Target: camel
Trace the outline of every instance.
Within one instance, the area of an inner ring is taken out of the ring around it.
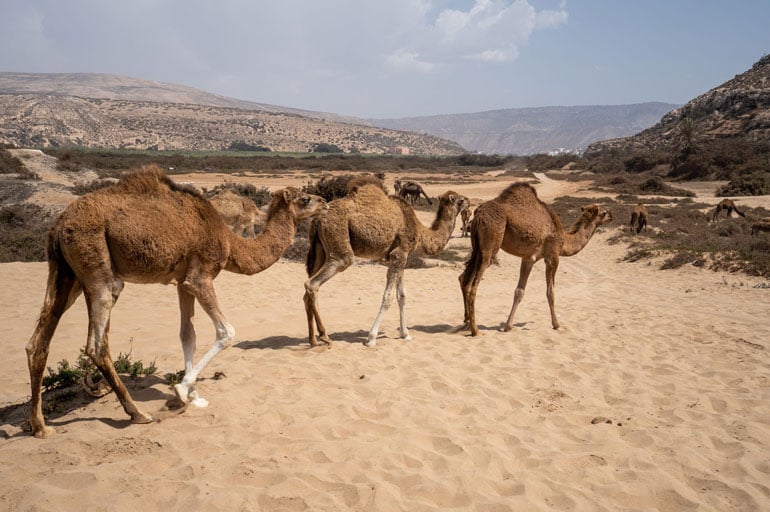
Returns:
[[[630,230],[633,234],[635,228],[636,234],[640,233],[644,229],[646,232],[647,221],[648,215],[648,211],[643,203],[639,203],[633,210],[629,224]]]
[[[770,218],[764,218],[758,219],[752,224],[751,231],[751,235],[755,235],[761,232],[766,232],[770,233]]]
[[[612,220],[611,213],[602,206],[590,205],[581,208],[581,214],[573,227],[565,232],[559,218],[553,210],[539,199],[534,188],[528,184],[516,183],[506,188],[498,197],[482,204],[476,209],[471,226],[471,254],[464,270],[459,278],[465,307],[464,327],[469,328],[472,336],[479,335],[475,313],[475,300],[478,287],[484,272],[500,249],[521,258],[520,275],[514,295],[513,306],[503,329],[510,332],[516,309],[523,298],[529,274],[537,261],[544,258],[546,267],[547,298],[550,310],[553,329],[559,328],[554,301],[554,284],[560,256],[572,256],[582,250],[592,237],[597,227]]]
[[[716,221],[719,214],[722,210],[726,210],[727,218],[731,217],[732,212],[734,211],[740,216],[745,218],[745,214],[739,211],[733,200],[727,198],[720,201],[717,205],[714,213],[712,218],[712,222]]]
[[[462,221],[461,230],[461,237],[464,237],[469,234],[470,230],[470,220],[472,215],[470,209],[471,208],[466,208],[461,211],[461,223]]]
[[[116,394],[132,423],[150,423],[153,417],[139,410],[115,371],[109,349],[108,335],[111,310],[126,282],[176,284],[181,320],[180,334],[185,364],[185,377],[173,388],[179,401],[202,407],[208,404],[194,388],[197,377],[215,355],[230,344],[235,332],[220,309],[212,282],[221,270],[250,275],[260,272],[275,263],[292,242],[298,222],[315,214],[327,206],[322,198],[303,193],[292,187],[274,192],[264,232],[253,239],[242,238],[230,231],[211,203],[190,187],[176,184],[156,165],[148,165],[125,176],[116,185],[87,194],[77,199],[62,212],[48,234],[47,247],[49,273],[45,298],[36,327],[26,347],[31,383],[31,408],[29,422],[35,437],[48,437],[54,430],[46,426],[42,411],[41,385],[51,340],[60,318],[83,292],[85,296],[89,320],[86,351]],[[214,323],[216,338],[213,345],[193,367],[196,336],[192,320],[196,299]]]
[[[396,179],[394,186],[395,191],[398,196],[406,200],[410,205],[414,205],[422,194],[425,198],[431,206],[433,203],[431,199],[417,182],[411,181],[401,181],[400,179]]]
[[[233,232],[241,236],[256,237],[256,232],[255,228],[262,225],[264,222],[264,216],[252,200],[239,194],[235,191],[231,189],[226,189],[209,198],[210,201],[223,217],[225,222]]]
[[[355,256],[373,260],[387,260],[388,267],[387,280],[379,312],[369,332],[365,346],[375,346],[380,324],[392,301],[394,290],[398,300],[400,315],[400,338],[411,339],[406,323],[405,314],[406,297],[403,281],[403,274],[410,254],[419,248],[429,255],[435,255],[445,247],[454,229],[458,213],[469,204],[468,198],[449,191],[440,196],[438,211],[431,227],[427,228],[418,220],[412,208],[401,198],[387,195],[377,186],[365,185],[356,189],[348,196],[330,202],[328,211],[313,220],[309,234],[310,246],[307,258],[306,267],[309,278],[305,283],[304,301],[306,309],[310,346],[320,345],[314,331],[314,320],[321,341],[331,347],[331,342],[320,316],[317,304],[317,292],[322,285],[336,274],[345,270],[353,263]]]

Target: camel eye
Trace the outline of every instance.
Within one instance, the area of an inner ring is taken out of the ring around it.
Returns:
[[[301,201],[304,206],[308,205],[310,202],[310,198],[306,196],[303,196]]]

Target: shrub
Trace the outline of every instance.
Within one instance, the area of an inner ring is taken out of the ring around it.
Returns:
[[[731,180],[725,185],[721,187],[717,190],[716,195],[720,197],[731,196],[747,196],[766,195],[770,194],[770,173],[766,172],[759,172],[748,175],[740,176]]]
[[[46,220],[46,216],[41,208],[35,205],[20,204],[8,206],[0,209],[0,263],[15,261],[46,261],[46,251],[45,247],[47,232],[52,223]]]
[[[7,149],[0,147],[0,174],[14,174],[23,172],[24,166],[22,162],[11,154]]]

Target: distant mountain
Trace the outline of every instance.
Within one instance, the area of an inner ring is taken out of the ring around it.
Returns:
[[[355,118],[243,101],[212,94],[189,87],[104,74],[60,74],[0,73],[0,142],[25,147],[72,145],[113,148],[152,149],[223,150],[235,143],[247,146],[268,148],[273,151],[304,152],[319,144],[334,145],[344,150],[368,153],[383,153],[395,147],[404,147],[417,154],[445,155],[461,153],[465,150],[455,142],[427,135],[374,127],[364,123],[354,124]]]
[[[682,123],[687,119],[694,121],[696,141],[702,143],[712,140],[739,140],[751,143],[770,143],[770,55],[765,55],[747,71],[697,97],[681,107],[671,111],[663,117],[659,123],[631,137],[611,139],[591,144],[585,153],[588,158],[610,150],[627,152],[651,149],[669,151],[681,144]]]
[[[379,127],[424,133],[456,141],[467,150],[488,153],[528,155],[563,149],[581,152],[592,143],[601,140],[632,135],[658,122],[662,116],[678,106],[674,104],[650,102],[640,104],[609,106],[578,106],[523,108],[485,111],[477,113],[441,115],[392,119],[369,119],[369,123]]]

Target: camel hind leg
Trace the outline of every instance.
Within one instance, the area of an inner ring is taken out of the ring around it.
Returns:
[[[45,300],[35,329],[26,347],[30,379],[31,393],[29,423],[34,436],[40,438],[45,438],[55,433],[53,429],[46,426],[42,410],[42,383],[51,341],[59,321],[62,316],[82,293],[82,289],[77,281],[71,268],[64,262],[49,261],[49,273]]]
[[[478,216],[471,224],[471,254],[465,268],[459,278],[464,304],[464,326],[470,329],[471,336],[478,336],[479,332],[476,320],[475,307],[475,301],[479,284],[485,271],[496,256],[501,246],[505,227],[501,229],[489,226]]]
[[[86,354],[90,357],[112,388],[133,423],[150,423],[153,418],[139,410],[116,371],[109,351],[109,330],[111,310],[123,288],[123,282],[115,276],[97,280],[84,289],[89,318],[88,337],[86,347]]]
[[[336,274],[345,270],[352,264],[353,260],[352,248],[349,255],[348,254],[341,259],[337,258],[328,258],[321,264],[315,263],[319,268],[312,273],[310,278],[305,283],[305,293],[303,299],[305,305],[308,327],[308,340],[311,346],[319,346],[319,340],[330,347],[332,344],[321,318],[317,303],[317,297],[318,291],[322,285]],[[316,338],[314,330],[314,323],[318,330],[318,339]]]

